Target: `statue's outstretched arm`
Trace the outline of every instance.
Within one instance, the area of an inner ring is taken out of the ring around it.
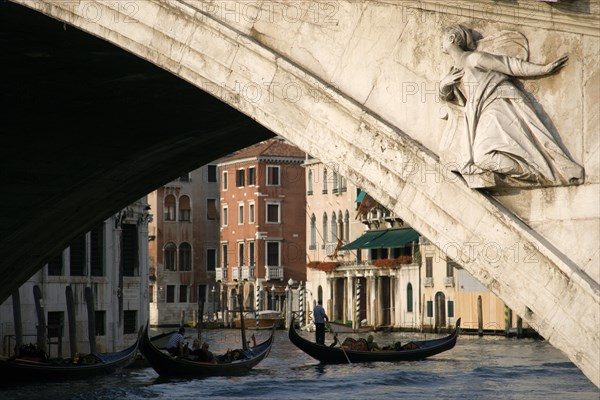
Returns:
[[[556,72],[565,66],[568,60],[568,55],[563,55],[548,64],[535,64],[518,58],[506,56],[501,56],[483,52],[473,52],[473,61],[478,67],[489,70],[492,70],[516,77],[533,77],[551,74]]]

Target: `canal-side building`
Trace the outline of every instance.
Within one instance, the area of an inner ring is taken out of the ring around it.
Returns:
[[[424,330],[435,331],[452,327],[458,318],[461,318],[461,327],[467,331],[486,333],[494,333],[517,334],[517,328],[528,328],[527,324],[511,310],[492,292],[480,283],[470,274],[435,245],[425,238],[421,236],[420,241],[421,254],[422,310],[422,326]],[[446,253],[451,254],[453,249],[449,248]]]
[[[307,182],[306,205],[307,257],[306,307],[310,311],[318,299],[322,300],[330,319],[357,326],[357,321],[362,326],[437,331],[452,328],[458,318],[462,318],[462,325],[465,329],[488,333],[515,330],[520,320],[500,299],[478,282],[457,263],[445,256],[440,249],[371,198],[365,192],[348,182],[335,171],[335,166],[328,166],[313,158],[308,158],[304,164]],[[310,313],[305,314],[305,323],[310,322]]]
[[[295,146],[279,138],[273,138],[248,147],[222,159],[218,165],[220,178],[220,258],[216,273],[216,279],[220,284],[222,304],[230,311],[237,305],[233,295],[243,289],[245,309],[260,309],[282,310],[288,282],[306,281],[305,247],[306,243],[305,218],[306,214],[305,199],[305,172],[302,165],[306,155]]]
[[[415,244],[419,235],[400,219],[376,203],[364,192],[337,173],[334,165],[326,165],[315,159],[308,159],[305,163],[307,182],[307,293],[308,307],[312,308],[317,300],[321,299],[331,319],[347,323],[374,326],[407,326],[414,327],[418,320],[418,297],[412,296],[412,286],[418,291],[419,279],[418,263],[413,256],[418,248]],[[407,290],[410,297],[407,304]]]
[[[157,189],[148,195],[148,200],[155,216],[149,226],[149,271],[150,325],[155,326],[164,326],[185,324],[196,325],[200,315],[213,319],[218,307],[217,287],[215,285],[215,272],[218,258],[219,240],[219,189],[217,165],[215,161],[183,175],[177,179]]]
[[[19,288],[17,292],[0,306],[0,333],[2,337],[2,355],[12,355],[16,341],[15,310],[19,313],[23,344],[38,343],[38,328],[42,320],[47,324],[42,336],[46,338],[42,343],[50,357],[69,357],[75,352],[70,349],[69,325],[67,297],[73,300],[74,322],[77,352],[86,353],[90,352],[89,327],[95,330],[95,344],[97,352],[112,352],[122,350],[135,342],[140,329],[148,320],[148,222],[152,217],[147,202],[144,197],[98,225],[92,230],[73,239],[68,247],[48,260],[47,264]],[[43,314],[38,315],[38,308]]]

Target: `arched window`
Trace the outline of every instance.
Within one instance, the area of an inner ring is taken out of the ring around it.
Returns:
[[[182,221],[191,221],[191,210],[190,199],[189,197],[184,195],[179,198],[179,220]]]
[[[319,285],[318,290],[318,295],[317,299],[321,301],[323,301],[323,291],[322,286]]]
[[[339,239],[344,240],[344,224],[341,211],[338,211],[338,235]]]
[[[340,188],[340,192],[346,192],[347,190],[347,183],[346,178],[340,175],[339,179],[340,183],[339,184]]]
[[[324,247],[327,242],[328,234],[328,218],[326,213],[324,211],[323,216],[323,222],[322,226],[323,232],[323,245]]]
[[[310,221],[310,249],[315,249],[316,247],[316,217],[313,212],[311,216]]]
[[[325,194],[327,193],[327,170],[328,169],[324,168],[323,173],[323,188],[322,193]]]
[[[349,231],[350,225],[350,218],[349,211],[347,210],[345,211],[344,222],[344,226],[345,230],[344,235],[345,240],[350,240],[350,235]]]
[[[313,193],[313,174],[312,170],[309,170],[308,175],[308,195],[312,195]]]
[[[179,271],[191,271],[191,244],[184,242],[179,245]]]
[[[176,201],[175,196],[171,195],[167,195],[164,200],[164,220],[167,221],[175,221],[176,219]]]
[[[412,284],[410,283],[408,283],[406,292],[407,294],[407,312],[413,312],[413,291]]]
[[[338,180],[338,176],[337,172],[333,172],[333,178],[332,176],[333,183],[333,187],[332,192],[334,193],[338,193],[339,191]]]
[[[176,259],[177,249],[175,244],[171,242],[170,242],[165,245],[164,250],[164,266],[165,270],[171,271],[175,271],[176,269]]]
[[[337,241],[338,236],[337,229],[337,220],[336,213],[334,212],[332,212],[331,221],[331,241],[333,242]]]

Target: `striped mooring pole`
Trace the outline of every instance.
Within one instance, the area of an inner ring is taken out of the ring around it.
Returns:
[[[259,313],[261,301],[262,293],[262,286],[259,285],[257,290],[256,301],[255,310],[256,326],[257,330],[259,327]]]
[[[304,313],[303,286],[301,281],[300,284],[298,288],[298,300],[299,304],[300,322],[300,326],[304,326]]]
[[[360,326],[360,293],[361,287],[360,282],[360,278],[357,278],[356,291],[356,314],[355,319],[356,317],[356,322],[355,327],[356,325],[356,330],[357,332]]]

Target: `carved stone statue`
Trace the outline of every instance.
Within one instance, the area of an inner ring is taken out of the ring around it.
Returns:
[[[440,82],[440,97],[444,100],[464,108],[468,148],[464,153],[459,172],[464,176],[478,179],[465,179],[473,187],[518,186],[551,186],[579,184],[583,182],[583,168],[571,160],[544,124],[523,91],[513,82],[512,77],[535,77],[555,73],[567,64],[568,56],[564,55],[546,65],[538,65],[527,61],[529,54],[527,39],[519,32],[503,32],[489,40],[484,39],[476,43],[471,30],[459,24],[445,29],[443,40],[443,51],[452,57],[454,64],[450,71]],[[514,55],[505,55],[510,51]]]

